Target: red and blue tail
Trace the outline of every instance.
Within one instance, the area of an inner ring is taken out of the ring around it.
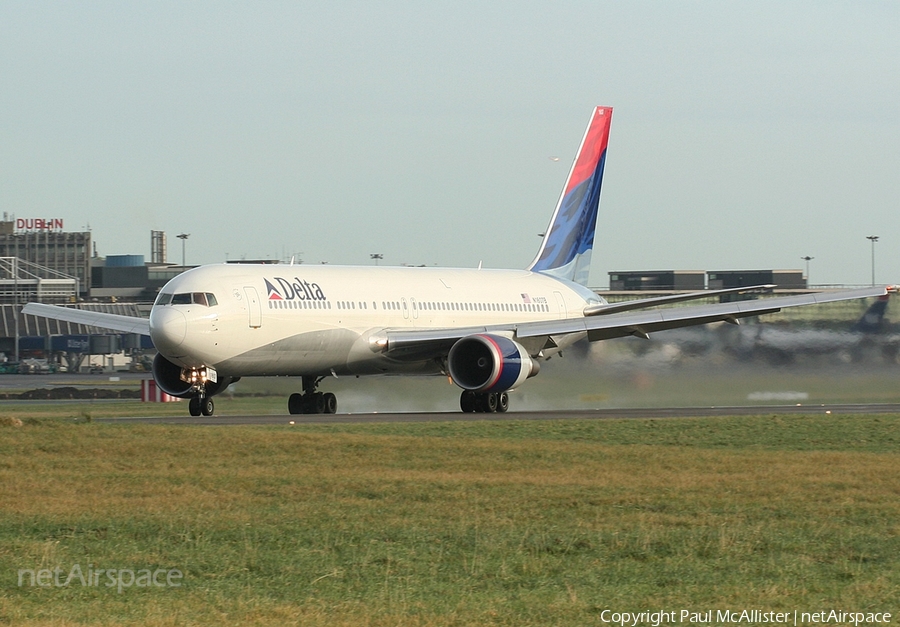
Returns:
[[[528,270],[540,272],[586,285],[590,268],[590,258],[593,245],[612,114],[612,107],[596,107],[583,139],[571,171],[537,255]]]

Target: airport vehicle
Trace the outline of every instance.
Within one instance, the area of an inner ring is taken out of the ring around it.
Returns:
[[[652,307],[719,294],[742,292],[748,287],[609,304],[586,287],[607,151],[612,108],[596,106],[537,255],[526,270],[514,270],[221,264],[196,267],[172,279],[160,292],[148,320],[30,303],[24,312],[127,332],[149,334],[159,352],[151,369],[159,388],[173,396],[189,398],[191,415],[213,414],[213,396],[243,376],[293,375],[301,377],[302,391],[289,396],[288,413],[335,413],[337,405],[335,394],[317,389],[329,375],[446,374],[461,388],[460,407],[465,412],[504,412],[510,407],[508,393],[539,372],[540,363],[583,337],[593,341],[630,335],[644,337],[655,331],[719,321],[737,322],[740,318],[778,311],[782,307],[882,295],[886,290],[876,288],[749,301],[657,309]]]

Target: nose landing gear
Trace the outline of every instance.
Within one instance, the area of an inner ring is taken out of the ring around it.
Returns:
[[[211,367],[203,367],[201,368],[185,368],[181,370],[179,378],[181,382],[191,386],[186,391],[194,394],[189,401],[189,412],[191,416],[211,416],[214,412],[214,402],[211,396],[218,392],[223,386],[227,386],[232,379],[228,378],[220,380],[215,369]],[[155,371],[153,376],[157,376]]]
[[[288,410],[290,414],[336,414],[337,403],[336,396],[332,393],[317,392],[318,385],[325,377],[302,376],[304,394],[293,393],[288,399]]]
[[[212,398],[208,396],[195,396],[190,398],[189,405],[189,412],[191,416],[212,416],[214,412],[214,402]]]

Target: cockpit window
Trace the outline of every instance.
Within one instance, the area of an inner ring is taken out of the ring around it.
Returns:
[[[197,292],[195,293],[184,293],[172,295],[167,294],[165,295],[161,294],[157,301],[156,305],[163,305],[171,303],[172,305],[195,304],[207,307],[212,307],[217,305],[217,301],[215,297],[212,293],[203,293]]]

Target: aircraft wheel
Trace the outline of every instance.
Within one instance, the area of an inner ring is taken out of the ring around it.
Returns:
[[[205,416],[212,416],[214,412],[214,400],[210,397],[205,397],[200,403],[201,413]]]
[[[302,395],[297,393],[294,393],[289,396],[288,403],[288,408],[289,414],[300,414],[304,413],[304,403]]]
[[[325,395],[321,393],[316,393],[312,400],[312,405],[314,409],[313,413],[318,414],[322,414],[326,413],[326,403],[324,397]]]
[[[303,414],[314,414],[318,413],[316,406],[316,394],[304,394],[302,397],[300,413]]]
[[[199,396],[195,396],[190,398],[189,403],[189,412],[191,416],[200,416],[202,412],[201,404],[201,400]]]
[[[461,410],[465,413],[472,413],[477,411],[477,397],[475,393],[470,390],[466,390],[461,393],[460,400],[460,404]]]
[[[332,393],[325,393],[322,395],[324,410],[322,413],[329,414],[336,414],[337,402],[336,396]]]
[[[496,411],[500,413],[504,413],[508,411],[509,407],[509,398],[507,392],[502,393],[498,394],[498,400],[497,407]]]
[[[485,413],[493,413],[497,411],[498,401],[498,393],[484,393],[479,395],[478,411]]]

